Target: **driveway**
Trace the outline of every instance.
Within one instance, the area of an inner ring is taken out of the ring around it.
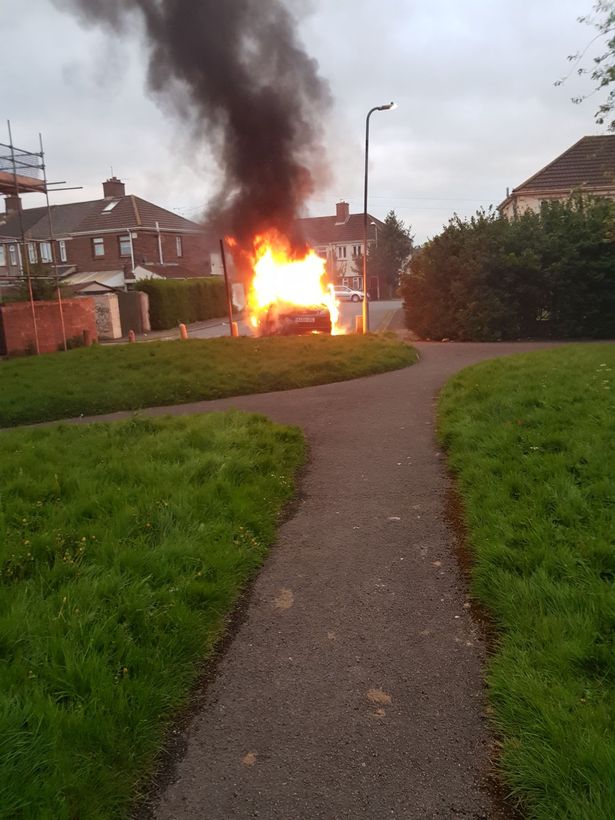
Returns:
[[[255,818],[294,820],[357,818],[415,820],[502,817],[488,784],[492,744],[486,723],[482,669],[486,647],[471,613],[455,556],[455,536],[447,515],[448,478],[444,458],[434,438],[434,398],[444,382],[462,367],[488,358],[550,346],[538,344],[456,344],[418,343],[422,362],[408,369],[339,384],[153,410],[157,414],[207,412],[232,407],[261,412],[278,421],[302,426],[309,442],[310,458],[301,483],[299,497],[255,583],[242,622],[204,693],[203,704],[183,735],[185,749],[151,808],[157,820]]]

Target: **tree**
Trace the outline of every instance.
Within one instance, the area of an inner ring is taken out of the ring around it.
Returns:
[[[368,249],[367,266],[368,277],[377,276],[380,283],[381,295],[393,296],[399,285],[399,279],[405,268],[412,253],[414,238],[411,233],[411,226],[406,227],[405,223],[396,216],[392,209],[387,215],[383,227],[378,229],[376,242],[371,244]],[[355,270],[362,276],[363,256],[358,256],[355,260]]]
[[[573,55],[569,55],[568,60],[577,66],[576,71],[579,76],[589,75],[595,85],[595,91],[601,91],[611,86],[604,102],[600,104],[594,116],[597,124],[601,125],[608,123],[609,131],[615,131],[615,117],[610,119],[615,109],[615,84],[615,62],[615,0],[597,0],[594,5],[592,14],[578,18],[579,22],[592,26],[598,32],[583,51]],[[593,58],[593,68],[584,67],[581,62],[588,48],[596,41],[604,41],[604,49],[601,54]],[[574,103],[581,103],[591,95],[588,94],[573,98]],[[561,85],[566,81],[567,77],[557,81],[554,85]]]

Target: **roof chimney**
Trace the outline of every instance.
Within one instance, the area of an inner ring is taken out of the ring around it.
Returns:
[[[6,214],[11,216],[18,213],[22,210],[22,205],[20,197],[17,195],[7,195],[5,198],[5,206]]]
[[[349,203],[341,201],[336,204],[336,224],[344,224],[348,221],[349,217]]]
[[[125,184],[120,179],[115,176],[113,176],[103,182],[104,199],[111,199],[120,198],[125,196]]]

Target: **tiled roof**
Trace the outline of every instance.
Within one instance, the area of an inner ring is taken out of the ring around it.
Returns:
[[[81,233],[91,233],[103,230],[118,230],[139,227],[155,229],[157,221],[162,230],[201,232],[201,228],[198,224],[136,196],[129,195],[115,199],[104,199],[95,202],[79,226],[76,232]],[[117,203],[111,209],[107,210],[113,202]]]
[[[307,239],[313,245],[323,245],[336,243],[363,242],[363,213],[349,215],[348,220],[338,225],[336,216],[304,218],[297,221],[304,231]],[[380,230],[385,227],[383,222],[368,214],[368,238],[373,239],[374,229],[370,224],[374,221]]]
[[[615,188],[615,135],[584,136],[570,148],[519,186],[512,190],[512,194],[523,194],[531,192],[542,193],[568,191],[579,189]]]
[[[85,202],[64,204],[51,206],[53,229],[53,234],[57,239],[73,234],[86,233],[88,234],[106,230],[120,230],[139,227],[155,230],[157,221],[161,229],[182,232],[201,232],[201,228],[198,224],[138,197],[129,195],[115,199],[103,199]],[[26,239],[47,239],[50,235],[47,211],[46,206],[21,210]],[[18,214],[14,214],[4,217],[0,216],[0,238],[21,238],[21,226]],[[112,202],[116,203],[111,210],[106,210]]]

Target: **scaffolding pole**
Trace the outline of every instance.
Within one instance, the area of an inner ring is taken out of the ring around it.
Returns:
[[[55,277],[56,292],[58,304],[62,335],[63,349],[67,351],[67,343],[64,316],[62,298],[60,287],[54,235],[52,217],[52,213],[49,200],[48,192],[45,157],[41,132],[39,132],[39,141],[41,161],[45,191],[47,213],[49,229],[49,235],[52,263],[52,267]]]
[[[17,176],[17,169],[10,120],[7,120],[12,165],[15,191],[15,195],[19,201],[17,208],[20,232],[22,241],[21,258],[22,276],[25,269],[34,333],[36,355],[40,354],[40,349],[35,307],[34,302],[28,252],[26,245],[25,233],[21,203],[19,196],[19,186]]]

